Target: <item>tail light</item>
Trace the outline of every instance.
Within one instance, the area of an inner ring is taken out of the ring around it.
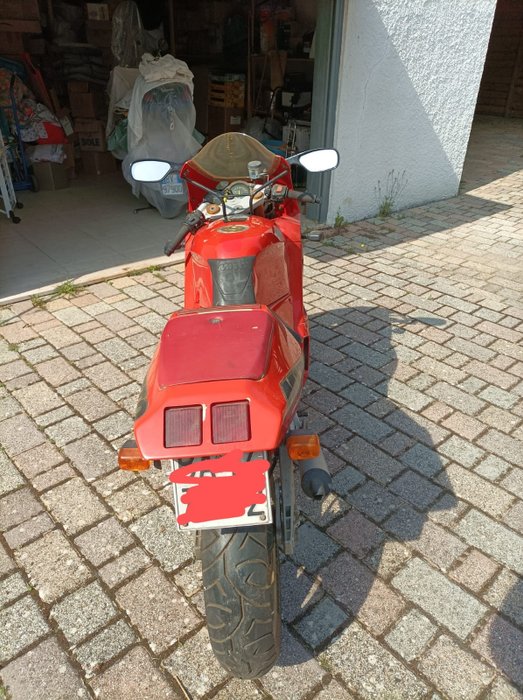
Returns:
[[[193,406],[170,408],[165,411],[165,448],[200,445],[202,442],[202,406]]]
[[[212,406],[212,442],[216,444],[246,441],[250,439],[250,419],[249,404],[247,400],[237,402],[216,404]]]

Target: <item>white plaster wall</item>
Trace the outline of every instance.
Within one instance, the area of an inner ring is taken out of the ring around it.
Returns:
[[[496,0],[346,0],[343,50],[340,59],[340,75],[336,122],[335,144],[341,155],[340,167],[333,173],[328,218],[331,222],[339,211],[347,220],[356,220],[374,215],[378,209],[376,190],[379,180],[385,188],[388,174],[405,172],[406,187],[395,203],[397,209],[457,195],[495,8]]]

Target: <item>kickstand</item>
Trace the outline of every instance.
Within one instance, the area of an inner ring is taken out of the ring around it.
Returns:
[[[143,207],[137,208],[136,207],[133,211],[134,214],[137,214],[142,211],[155,208],[150,204],[148,205]]]

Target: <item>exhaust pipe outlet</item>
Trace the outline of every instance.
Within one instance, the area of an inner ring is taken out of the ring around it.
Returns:
[[[306,460],[302,460],[298,462],[301,475],[301,485],[304,492],[310,498],[317,500],[321,500],[332,491],[332,479],[322,451],[319,456],[315,458]]]

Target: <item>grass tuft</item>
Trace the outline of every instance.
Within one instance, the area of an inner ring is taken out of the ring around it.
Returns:
[[[83,287],[75,284],[73,280],[68,280],[61,284],[56,287],[53,292],[53,297],[64,297],[68,298],[76,296],[83,290]]]

